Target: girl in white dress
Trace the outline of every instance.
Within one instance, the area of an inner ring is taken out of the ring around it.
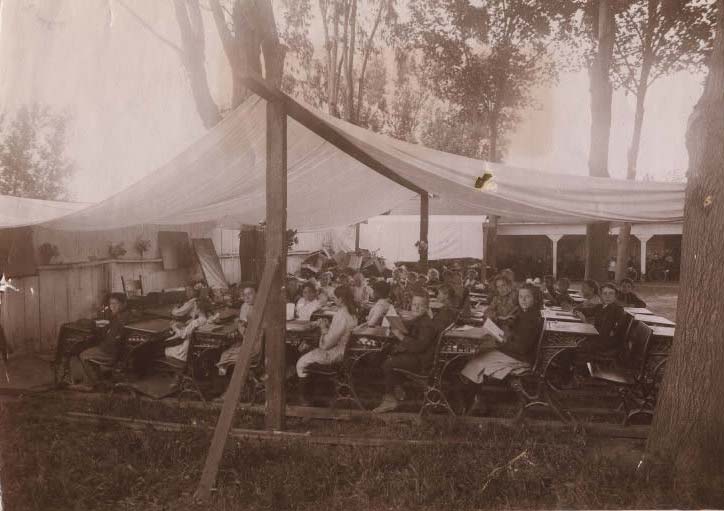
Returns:
[[[352,330],[357,326],[356,307],[351,289],[345,285],[335,289],[335,302],[338,309],[328,327],[326,320],[320,320],[321,335],[318,347],[301,356],[296,365],[297,374],[300,381],[301,397],[301,405],[306,406],[310,404],[310,390],[308,368],[312,365],[332,365],[342,361],[347,344],[351,336]]]

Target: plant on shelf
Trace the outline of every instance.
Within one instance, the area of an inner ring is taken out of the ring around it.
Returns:
[[[418,252],[420,255],[427,254],[428,250],[428,243],[424,241],[417,241],[415,244],[416,249],[417,248]]]
[[[123,242],[116,244],[110,243],[108,250],[109,257],[112,259],[116,259],[121,257],[127,253]]]
[[[288,251],[292,249],[299,241],[297,234],[298,234],[298,231],[294,229],[287,229],[286,233],[286,237],[287,249]]]
[[[135,243],[135,249],[139,254],[141,259],[143,259],[144,255],[150,248],[151,244],[150,240],[138,238]]]
[[[50,264],[53,258],[59,256],[59,250],[57,246],[47,242],[40,245],[39,252],[41,264],[46,265]]]

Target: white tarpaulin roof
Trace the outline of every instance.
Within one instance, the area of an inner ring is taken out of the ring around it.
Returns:
[[[683,214],[684,184],[637,182],[546,173],[493,164],[394,140],[309,109],[308,116],[397,175],[433,195],[430,204],[432,214],[497,215],[510,220],[556,223],[584,223],[595,221],[664,222],[682,220]],[[265,219],[266,117],[265,101],[253,96],[199,140],[168,163],[110,198],[46,223],[46,227],[65,230],[103,230],[141,224],[171,225],[212,222],[223,227],[237,228],[240,224],[255,224]],[[418,195],[375,172],[291,118],[288,123],[288,227],[303,230],[320,230],[357,223],[390,210],[414,203]],[[485,171],[493,172],[493,190],[480,191],[474,188],[475,178]]]

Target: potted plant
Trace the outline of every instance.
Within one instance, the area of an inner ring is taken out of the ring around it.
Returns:
[[[143,259],[144,255],[150,248],[151,244],[150,240],[138,238],[135,243],[135,249],[139,254],[141,259]]]
[[[420,256],[426,255],[428,252],[428,243],[424,241],[419,240],[414,244],[417,249]]]
[[[117,259],[121,257],[127,253],[123,242],[119,242],[121,243],[115,244],[111,243],[108,248],[108,252],[110,259]]]
[[[59,256],[59,251],[57,246],[53,244],[47,242],[40,245],[39,249],[40,261],[42,265],[46,265],[50,264],[53,258]]]

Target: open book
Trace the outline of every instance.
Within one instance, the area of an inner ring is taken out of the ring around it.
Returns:
[[[495,338],[497,342],[504,342],[504,331],[496,324],[488,318],[484,323],[482,327],[484,333],[490,335]]]
[[[392,330],[398,330],[404,334],[408,334],[408,331],[399,315],[387,315],[386,318]]]

